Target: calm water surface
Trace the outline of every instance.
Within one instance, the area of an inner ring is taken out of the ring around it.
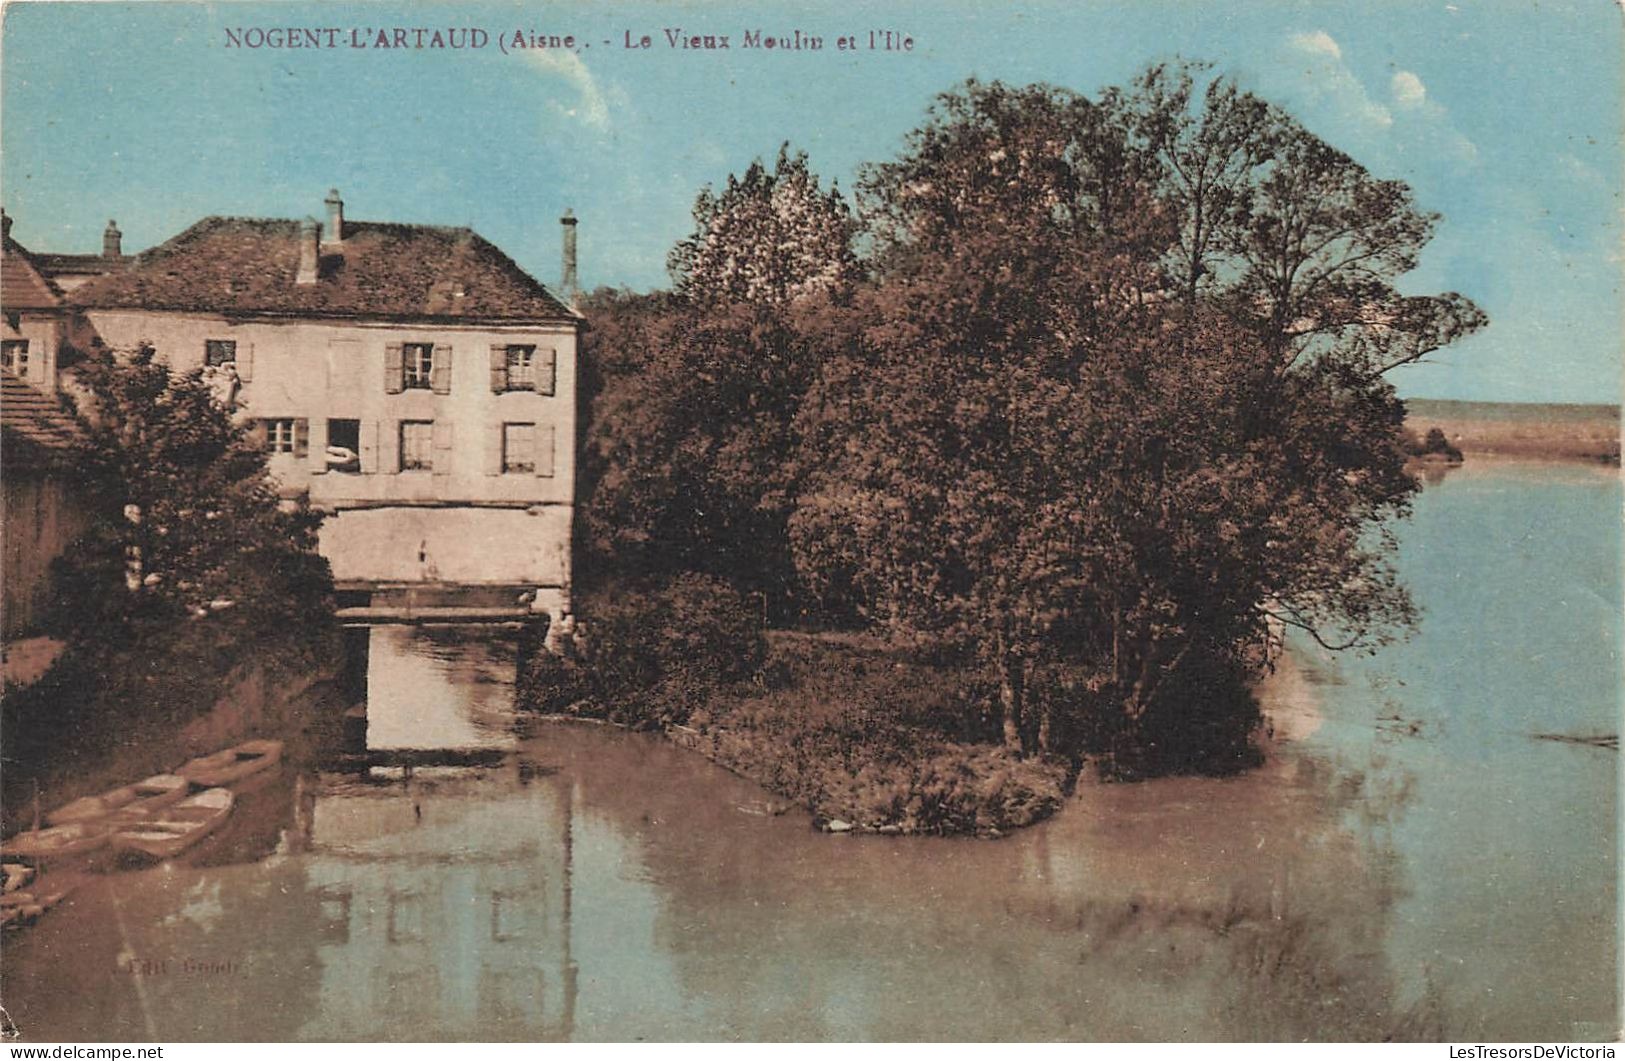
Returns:
[[[805,814],[760,815],[762,791],[652,737],[589,727],[521,724],[511,711],[514,646],[500,637],[447,630],[377,629],[369,632],[365,742],[302,753],[240,805],[227,829],[175,864],[90,878],[68,903],[4,944],[4,1004],[27,1039],[1258,1039],[1371,1037],[1554,1040],[1612,1037],[1618,1027],[1618,753],[1535,738],[1617,733],[1621,685],[1620,485],[1615,475],[1574,465],[1471,465],[1426,490],[1404,535],[1403,570],[1427,613],[1415,639],[1370,658],[1332,658],[1301,646],[1266,688],[1278,737],[1268,766],[1242,778],[1085,787],[1057,819],[1000,842],[839,837],[812,832]]]

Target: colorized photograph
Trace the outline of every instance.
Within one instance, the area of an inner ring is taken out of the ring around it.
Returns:
[[[7,1044],[250,1042],[1614,1042],[1621,1036],[1619,743],[1625,665],[1620,417],[1625,229],[1625,15],[1611,0],[1083,0],[829,2],[10,2],[0,7],[0,452],[3,654],[0,694],[0,1036]]]

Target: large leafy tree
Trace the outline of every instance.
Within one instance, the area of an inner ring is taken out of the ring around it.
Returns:
[[[603,379],[594,398],[584,449],[583,535],[599,571],[629,574],[700,571],[722,576],[780,602],[789,594],[793,573],[785,542],[798,444],[793,418],[816,365],[814,350],[790,317],[762,306],[722,304],[702,311],[683,300],[663,296],[597,295],[586,308],[600,324],[589,339],[588,360],[601,350]]]
[[[783,607],[795,593],[785,527],[795,493],[799,447],[795,415],[819,363],[824,324],[857,275],[851,213],[837,189],[823,190],[805,155],[784,146],[771,172],[758,160],[717,195],[702,191],[695,208],[695,229],[669,256],[676,292],[646,296],[603,292],[586,307],[597,323],[586,353],[599,372],[584,455],[587,495],[582,529],[600,568],[640,572],[703,571],[727,578]]]
[[[757,159],[740,178],[731,174],[721,194],[703,189],[694,206],[695,230],[669,254],[669,267],[678,293],[700,304],[743,303],[779,307],[816,294],[828,294],[844,288],[854,277],[856,261],[852,248],[853,224],[850,210],[837,187],[824,192],[804,153],[791,154],[785,143],[771,172]]]
[[[80,410],[90,440],[83,468],[94,516],[89,530],[58,566],[64,621],[77,626],[167,623],[227,612],[221,622],[245,616],[262,628],[280,631],[326,629],[331,582],[327,564],[316,552],[317,515],[301,502],[281,500],[267,472],[264,452],[218,403],[198,374],[175,375],[145,347],[126,355],[102,354],[75,368]]]
[[[1277,621],[1297,625],[1340,645],[1380,643],[1409,618],[1410,604],[1393,577],[1385,521],[1405,511],[1412,489],[1398,441],[1404,410],[1383,374],[1482,324],[1478,310],[1460,296],[1400,297],[1393,283],[1412,264],[1435,219],[1415,209],[1404,186],[1377,180],[1280,112],[1220,81],[1198,93],[1191,70],[1153,70],[1135,85],[1092,101],[1060,89],[971,83],[940,99],[899,160],[869,169],[862,187],[877,244],[874,283],[857,297],[842,356],[828,360],[802,416],[814,471],[790,526],[802,572],[827,592],[851,592],[876,620],[912,636],[976,650],[997,674],[1006,743],[1054,745],[1050,716],[1026,718],[1026,675],[1058,661],[1082,670],[1088,703],[1107,709],[1109,742],[1124,755],[1204,720],[1195,682],[1236,684]]]

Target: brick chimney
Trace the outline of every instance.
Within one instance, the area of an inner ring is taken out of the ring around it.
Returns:
[[[312,218],[307,217],[299,225],[299,263],[295,282],[299,285],[310,285],[317,282],[318,275],[319,252],[321,225]]]
[[[9,239],[13,220],[11,216],[5,213],[4,209],[0,207],[0,237]]]
[[[343,203],[338,189],[332,188],[324,202],[327,208],[327,225],[326,238],[323,242],[324,245],[337,245],[342,244],[344,237],[344,228]]]
[[[574,308],[578,300],[577,261],[577,221],[571,209],[567,208],[560,220],[562,231],[562,265],[561,290],[570,306]]]
[[[102,257],[109,259],[118,259],[122,257],[121,244],[121,233],[114,220],[110,219],[103,235],[103,244]]]

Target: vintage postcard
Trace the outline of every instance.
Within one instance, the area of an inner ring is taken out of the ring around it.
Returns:
[[[709,1041],[1539,1042],[1609,1058],[1620,1031],[1621,390],[1622,10],[1606,0],[927,2],[17,3],[4,4],[0,81],[4,689],[0,739],[0,1030],[10,1043]]]

